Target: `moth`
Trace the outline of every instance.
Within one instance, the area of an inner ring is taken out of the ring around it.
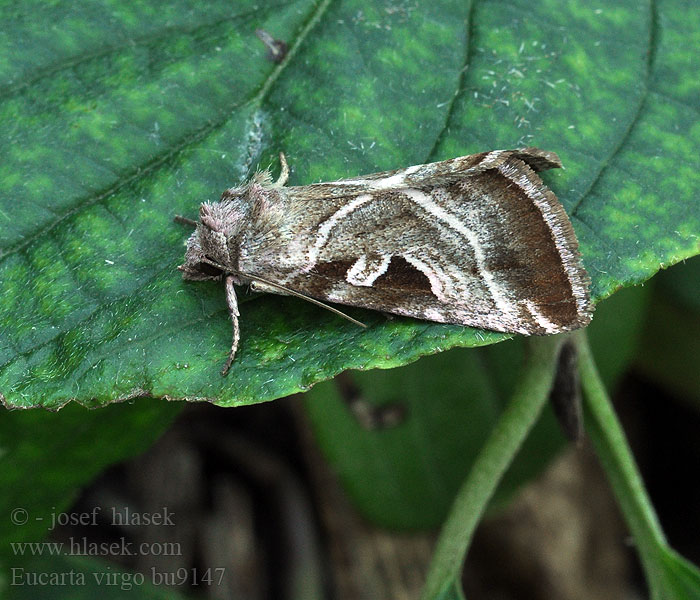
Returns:
[[[414,318],[527,335],[553,334],[587,326],[592,315],[588,276],[583,266],[573,228],[557,197],[542,181],[536,172],[562,166],[557,154],[534,148],[492,151],[380,173],[310,185],[285,187],[290,172],[284,154],[280,155],[281,173],[275,182],[268,171],[259,172],[243,185],[225,190],[219,202],[201,204],[198,222],[178,216],[176,220],[196,227],[186,245],[185,262],[179,266],[185,280],[223,280],[233,328],[232,346],[221,374],[227,374],[239,344],[240,330],[235,285],[247,285],[257,291],[298,296],[339,312],[321,301],[367,308]]]

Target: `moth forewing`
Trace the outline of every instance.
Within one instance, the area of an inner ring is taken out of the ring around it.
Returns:
[[[202,279],[204,266],[210,269],[213,255],[222,275],[238,274],[237,284],[247,277],[266,291],[301,294],[312,298],[428,320],[523,334],[551,334],[586,326],[592,315],[588,277],[582,265],[574,231],[561,204],[535,171],[562,166],[556,154],[533,148],[482,153],[388,172],[305,186],[286,187],[286,161],[279,181],[273,184],[268,176],[257,176],[245,186],[226,191],[220,203],[207,205],[189,242],[183,274],[186,279]]]

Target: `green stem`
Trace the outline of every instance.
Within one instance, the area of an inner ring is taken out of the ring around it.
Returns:
[[[557,354],[562,337],[557,336],[542,338],[530,338],[528,357],[510,401],[476,460],[466,480],[459,491],[439,537],[422,596],[422,600],[433,600],[444,595],[450,587],[459,583],[463,562],[473,534],[502,476],[513,460],[519,448],[534,424],[547,400],[555,371]]]
[[[576,333],[573,338],[579,353],[579,366],[582,388],[586,403],[586,429],[610,482],[626,522],[635,540],[648,581],[652,598],[660,598],[664,575],[659,568],[662,563],[660,556],[666,546],[666,540],[653,507],[648,497],[625,436],[597,370],[585,333],[581,331]]]

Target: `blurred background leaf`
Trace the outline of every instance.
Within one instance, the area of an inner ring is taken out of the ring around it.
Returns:
[[[648,378],[679,398],[689,400],[696,410],[700,409],[700,260],[696,257],[684,263],[662,273],[654,280],[654,292],[641,347],[637,359],[636,367]]]
[[[59,414],[42,411],[0,411],[0,558],[0,566],[16,566],[19,555],[10,544],[41,539],[48,535],[53,526],[55,516],[64,513],[75,500],[80,489],[88,485],[104,469],[112,463],[134,457],[148,448],[172,422],[183,405],[143,399],[138,401],[111,405],[104,410],[89,410],[77,405],[66,406]]]
[[[414,364],[388,371],[354,372],[345,374],[342,381],[324,382],[303,396],[319,444],[356,505],[371,522],[394,528],[421,528],[438,526],[442,522],[458,488],[470,470],[473,461],[511,395],[523,358],[524,346],[519,339],[477,349],[459,349],[422,359]],[[605,380],[613,387],[635,357],[646,308],[649,287],[625,289],[601,304],[588,331],[594,351],[601,361]],[[503,504],[523,485],[544,470],[566,441],[549,406],[530,434],[506,475],[493,501],[497,505]],[[358,397],[372,407],[399,406],[405,414],[404,420],[394,427],[368,430],[354,417],[347,404],[354,399],[345,378],[351,378]]]

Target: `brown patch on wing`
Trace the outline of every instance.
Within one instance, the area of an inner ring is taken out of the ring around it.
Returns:
[[[579,319],[570,281],[550,230],[540,211],[522,188],[498,170],[492,169],[478,176],[481,189],[490,191],[490,197],[501,205],[505,215],[509,215],[508,223],[510,242],[509,252],[502,252],[502,256],[487,257],[487,266],[494,271],[506,267],[506,278],[517,292],[516,296],[533,300],[546,318],[556,324],[564,326],[570,325]],[[529,167],[520,163],[525,170]]]
[[[427,276],[400,256],[392,256],[386,272],[377,278],[371,287],[375,289],[431,292],[431,286]],[[335,281],[346,281],[347,272],[355,262],[355,258],[318,263],[313,270],[313,274]]]
[[[336,280],[345,280],[346,273],[356,260],[353,259],[347,259],[343,260],[339,260],[319,263],[314,266],[313,272],[316,274],[329,279]]]
[[[418,291],[424,291],[431,292],[431,285],[426,275],[418,269],[409,263],[402,256],[392,256],[391,260],[386,272],[377,278],[372,287],[380,289],[385,288]]]

